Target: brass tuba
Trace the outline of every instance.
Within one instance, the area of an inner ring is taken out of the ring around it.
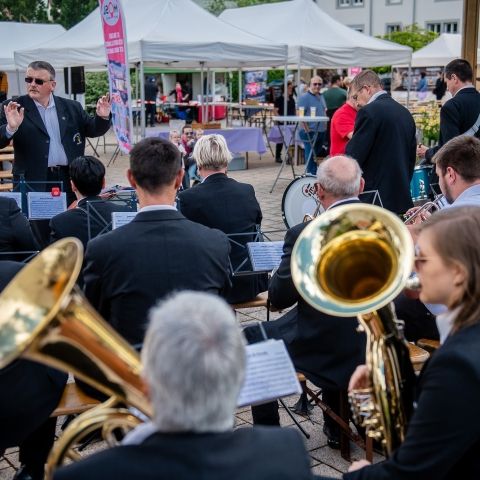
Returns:
[[[292,277],[297,289],[306,302],[316,309],[335,316],[356,316],[367,337],[366,362],[372,386],[366,390],[352,392],[350,399],[354,416],[361,425],[366,427],[367,435],[380,441],[386,453],[390,454],[403,440],[413,403],[411,381],[414,375],[408,352],[408,348],[391,302],[407,284],[412,269],[414,254],[413,243],[407,228],[395,215],[377,206],[361,204],[350,204],[337,207],[320,215],[302,231],[293,249],[291,264]]]
[[[147,416],[151,416],[151,406],[145,395],[145,389],[141,374],[141,366],[138,353],[104,321],[88,302],[75,284],[83,262],[83,247],[80,241],[74,238],[66,238],[55,243],[44,250],[20,271],[0,295],[0,369],[19,357],[40,362],[71,373],[111,397],[108,401],[81,415],[71,424],[54,448],[48,462],[50,468],[62,463],[69,454],[69,447],[85,432],[101,427],[109,431],[123,424],[131,427],[141,421],[128,410],[115,408],[120,402],[134,407]]]

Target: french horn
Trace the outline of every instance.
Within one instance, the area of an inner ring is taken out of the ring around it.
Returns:
[[[366,360],[371,385],[370,389],[351,392],[350,399],[354,417],[366,429],[367,435],[379,441],[388,455],[403,441],[407,424],[413,404],[411,381],[414,375],[408,352],[408,348],[391,302],[409,282],[414,256],[413,243],[407,228],[395,215],[380,207],[358,203],[339,206],[320,215],[305,227],[294,246],[291,259],[292,278],[299,293],[313,308],[338,317],[356,316],[367,337]]]
[[[141,374],[141,365],[138,353],[115,331],[102,318],[87,301],[75,283],[81,268],[83,259],[83,247],[80,241],[74,238],[66,238],[55,243],[45,249],[19,272],[0,295],[0,369],[18,358],[33,360],[73,374],[111,398],[106,402],[82,414],[73,421],[55,445],[48,460],[47,475],[51,476],[53,468],[63,463],[67,457],[76,458],[75,453],[70,450],[77,440],[96,428],[102,428],[106,436],[111,436],[112,429],[122,426],[132,427],[141,422],[139,417],[126,408],[115,408],[122,404],[133,407],[147,416],[152,414],[151,406],[145,394],[145,387]]]

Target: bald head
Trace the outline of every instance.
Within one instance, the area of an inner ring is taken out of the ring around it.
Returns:
[[[338,155],[329,158],[320,163],[317,172],[317,179],[323,193],[333,200],[333,202],[352,197],[356,197],[363,189],[363,185],[362,172],[356,160],[350,157],[342,155]]]

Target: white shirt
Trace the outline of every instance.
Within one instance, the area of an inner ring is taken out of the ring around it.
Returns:
[[[453,310],[448,310],[441,314],[436,317],[436,322],[440,337],[440,343],[443,344],[449,335],[452,328],[454,322],[459,312],[461,307],[458,307]]]
[[[177,210],[175,206],[173,205],[163,205],[159,204],[161,205],[149,205],[141,208],[137,213],[149,211],[166,210]]]
[[[381,90],[372,95],[372,96],[367,103],[368,104],[369,104],[376,100],[380,95],[386,94],[388,93],[384,90]]]
[[[349,201],[358,201],[359,199],[358,197],[354,196],[352,197],[351,197],[339,200],[331,204],[326,210],[330,210],[333,207],[339,204]]]

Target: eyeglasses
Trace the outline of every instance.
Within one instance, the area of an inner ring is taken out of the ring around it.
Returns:
[[[321,86],[324,84],[322,83],[312,83],[312,86]]]
[[[37,85],[42,86],[44,83],[54,81],[52,80],[46,80],[30,77],[25,77],[25,82],[29,84],[34,83]]]
[[[194,132],[187,132],[189,131],[183,133],[188,136],[193,136],[194,134]]]
[[[364,85],[357,91],[357,93],[353,95],[352,96],[351,98],[355,101],[357,101],[358,97],[358,96],[363,89],[367,87],[368,86]]]

